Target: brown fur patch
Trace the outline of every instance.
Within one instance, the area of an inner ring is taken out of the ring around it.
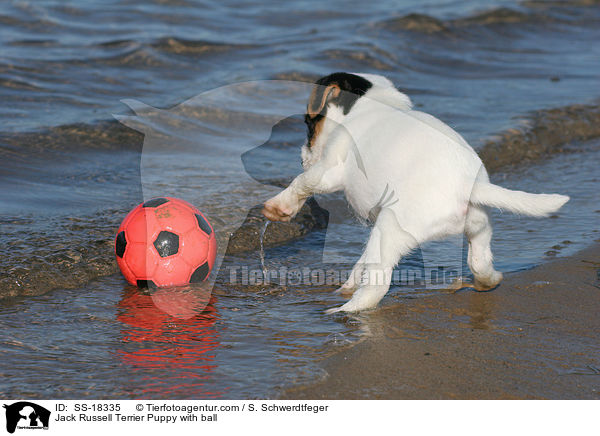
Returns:
[[[314,87],[313,91],[311,93],[307,109],[307,112],[310,117],[314,117],[322,112],[326,105],[329,100],[338,97],[341,91],[340,87],[337,83],[333,83],[326,87],[319,85]]]
[[[308,147],[311,148],[314,144],[323,127],[325,120],[325,116],[318,121],[314,124],[314,129],[311,136],[308,139]]]

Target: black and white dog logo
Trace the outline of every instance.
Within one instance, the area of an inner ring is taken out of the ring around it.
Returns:
[[[14,433],[17,428],[22,429],[48,429],[50,414],[51,412],[43,407],[31,402],[22,401],[7,405],[2,406],[6,409],[6,428],[9,433]]]

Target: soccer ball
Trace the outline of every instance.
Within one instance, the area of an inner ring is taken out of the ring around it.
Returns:
[[[167,197],[160,197],[149,200],[133,209],[125,218],[118,230],[115,240],[115,253],[117,262],[124,277],[131,284],[140,287],[155,287],[178,286],[202,282],[209,276],[216,258],[217,244],[213,229],[201,212],[190,204],[180,199]]]

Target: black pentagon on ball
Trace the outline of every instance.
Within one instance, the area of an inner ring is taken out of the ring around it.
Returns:
[[[199,283],[204,281],[208,275],[209,273],[210,268],[209,267],[208,262],[206,262],[195,270],[191,276],[190,281],[190,283]]]
[[[158,198],[154,198],[143,203],[143,207],[146,208],[152,208],[157,207],[169,201],[167,198],[164,198],[160,197]]]
[[[122,259],[126,248],[127,241],[126,240],[125,233],[126,232],[123,231],[119,232],[116,238],[115,247],[116,255]]]
[[[179,248],[179,237],[177,234],[167,231],[161,231],[158,235],[156,239],[153,244],[161,257],[166,257],[171,256],[177,253]]]
[[[137,286],[140,288],[157,288],[157,285],[151,280],[137,280]]]
[[[208,236],[209,235],[213,232],[210,226],[203,216],[199,214],[195,214],[196,218],[197,218],[198,224],[201,230],[205,232]]]

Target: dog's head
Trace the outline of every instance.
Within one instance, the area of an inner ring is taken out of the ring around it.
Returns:
[[[371,112],[383,108],[392,108],[400,110],[410,110],[412,106],[410,99],[398,90],[391,81],[381,75],[337,72],[324,77],[317,81],[309,99],[305,120],[308,129],[306,142],[302,148],[302,161],[304,169],[307,169],[319,160],[329,136],[339,125],[345,122],[348,116],[359,110],[358,106],[359,101],[363,111]]]
[[[310,96],[304,120],[307,127],[307,140],[302,149],[302,159],[303,167],[307,169],[320,159],[324,143],[334,127],[341,122],[342,118],[348,114],[358,99],[363,96],[374,84],[362,75],[341,72],[337,72],[321,78],[317,80]]]

